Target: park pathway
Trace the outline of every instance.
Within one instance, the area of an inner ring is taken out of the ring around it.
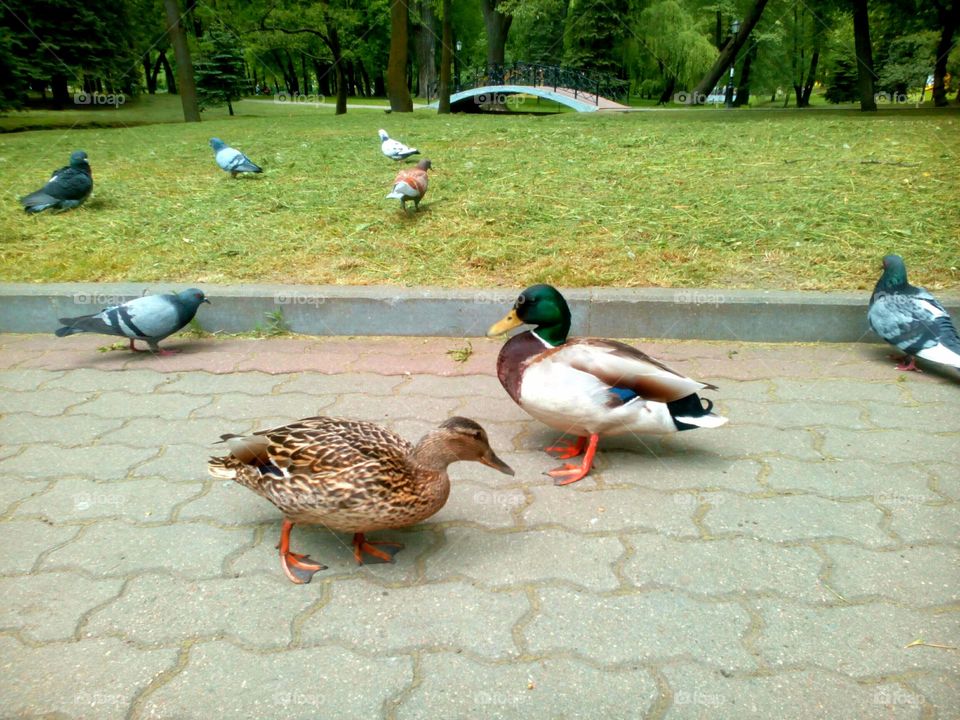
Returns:
[[[556,487],[541,473],[556,464],[538,449],[555,436],[514,406],[491,373],[500,343],[490,340],[368,338],[170,340],[184,352],[174,358],[98,350],[109,338],[0,335],[0,717],[112,718],[563,719],[717,718],[942,719],[960,717],[960,463],[957,377],[897,373],[880,345],[799,346],[734,343],[646,343],[643,347],[683,371],[721,386],[712,396],[732,422],[718,430],[603,442],[593,475],[569,487]],[[454,413],[474,418],[487,428],[496,451],[517,471],[512,479],[475,463],[454,465],[451,501],[438,515],[414,529],[377,535],[406,543],[394,565],[354,566],[346,538],[315,527],[294,530],[294,547],[330,566],[306,586],[293,586],[281,573],[275,548],[281,517],[271,505],[235,484],[209,478],[204,467],[217,437],[319,413],[378,420],[412,440]]]

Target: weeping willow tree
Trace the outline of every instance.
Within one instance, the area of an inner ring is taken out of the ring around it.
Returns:
[[[697,29],[693,19],[676,0],[661,0],[642,11],[638,25],[638,33],[643,39],[643,45],[656,63],[663,81],[663,88],[657,104],[667,103],[678,88],[685,92],[715,63],[718,52],[715,46]],[[684,103],[691,100],[680,98]]]

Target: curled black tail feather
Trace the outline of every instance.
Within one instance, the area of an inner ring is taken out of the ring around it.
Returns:
[[[701,397],[694,393],[678,400],[666,403],[673,421],[679,431],[694,429],[701,426],[709,427],[726,422],[726,418],[721,418],[712,414],[714,404],[711,400]],[[701,418],[709,416],[713,422],[699,424],[694,424],[696,418]]]

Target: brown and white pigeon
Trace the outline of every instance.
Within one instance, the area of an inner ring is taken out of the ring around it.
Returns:
[[[406,202],[411,199],[415,205],[415,210],[419,210],[419,204],[426,193],[428,188],[428,178],[427,171],[432,167],[430,159],[422,159],[415,168],[401,170],[395,178],[393,191],[385,197],[400,200],[402,209],[406,212]]]

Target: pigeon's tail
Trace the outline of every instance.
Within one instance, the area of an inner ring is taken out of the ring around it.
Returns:
[[[262,173],[262,168],[261,168],[249,160],[245,160],[245,161],[239,164],[234,170],[237,172]]]
[[[397,199],[412,199],[420,197],[420,193],[417,188],[412,187],[407,181],[401,181],[396,183],[391,193],[386,196],[386,198]]]
[[[55,335],[59,337],[63,337],[78,333],[89,332],[113,335],[119,335],[117,329],[109,325],[102,319],[96,315],[89,315],[73,318],[61,318],[57,321],[66,327],[57,328]]]
[[[27,213],[39,213],[49,208],[58,206],[59,200],[41,191],[37,191],[20,199]]]

